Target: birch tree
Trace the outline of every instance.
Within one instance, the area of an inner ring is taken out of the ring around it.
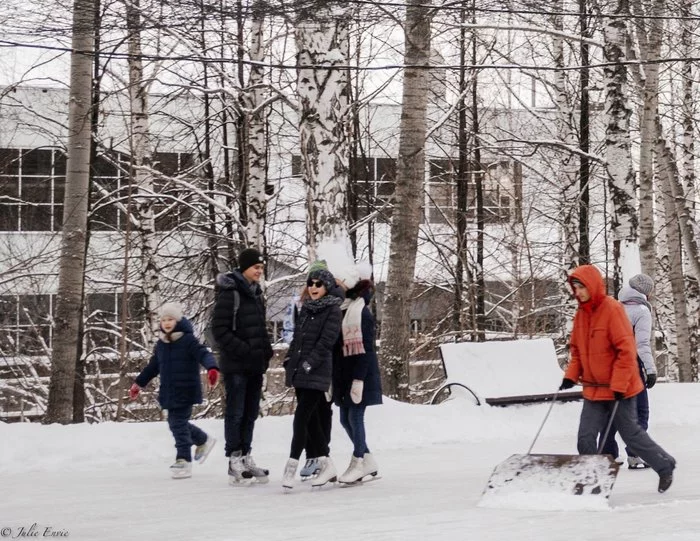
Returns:
[[[307,189],[307,243],[310,261],[315,259],[317,246],[325,241],[346,243],[350,252],[346,212],[346,190],[348,174],[348,157],[346,131],[346,121],[348,109],[346,74],[347,57],[346,53],[349,24],[349,10],[340,3],[312,3],[298,7],[295,36],[297,51],[297,93],[299,101],[299,118],[300,148],[303,178]]]
[[[91,149],[91,128],[92,70],[94,47],[94,24],[95,0],[74,0],[73,7],[68,133],[66,179],[64,199],[63,229],[59,267],[59,281],[56,302],[55,326],[48,405],[44,419],[45,423],[70,423],[73,419],[73,389],[76,370],[80,324],[82,316],[82,298],[85,276],[85,260],[87,237],[90,157]]]
[[[605,82],[605,109],[607,120],[605,144],[607,167],[609,178],[610,199],[612,204],[611,229],[613,237],[614,279],[616,291],[620,288],[623,274],[626,278],[639,270],[638,242],[638,221],[636,205],[635,176],[632,164],[630,130],[630,119],[632,112],[627,102],[627,69],[624,63],[626,57],[627,19],[624,15],[629,16],[628,0],[619,0],[618,6],[615,12],[616,17],[610,19],[604,30]],[[622,263],[630,268],[621,269]],[[625,261],[621,260],[624,253]]]
[[[660,56],[662,29],[661,19],[665,12],[665,0],[652,0],[649,19],[640,18],[636,20],[638,41],[640,45],[641,60],[645,61],[642,94],[642,111],[640,123],[639,178],[639,227],[641,270],[653,278],[655,274],[656,258],[656,241],[654,229],[653,190],[654,163],[653,154],[656,138],[656,124],[658,116],[659,67],[658,60]],[[644,16],[646,12],[641,0],[634,0],[635,13]]]
[[[695,133],[695,117],[696,111],[694,95],[694,72],[692,59],[694,51],[694,30],[690,15],[695,4],[694,0],[683,0],[679,10],[683,18],[681,34],[681,55],[684,59],[682,66],[682,95],[681,114],[683,130],[680,148],[682,169],[683,183],[691,201],[695,201],[697,194],[695,168],[694,139]],[[697,211],[697,207],[694,203],[692,211]],[[694,218],[698,219],[694,212]]]
[[[683,129],[679,147],[680,155],[682,184],[687,202],[688,221],[691,227],[681,230],[686,231],[685,235],[689,236],[693,233],[697,234],[697,202],[698,191],[696,186],[694,138],[695,134],[695,119],[696,111],[694,95],[694,72],[692,59],[694,51],[694,28],[690,16],[694,4],[693,0],[683,0],[679,10],[682,16],[681,47],[681,55],[684,59],[681,70],[682,85],[681,121]],[[686,292],[689,314],[700,314],[700,277],[694,272]],[[700,340],[700,321],[695,317],[690,319],[689,326],[691,345],[691,361],[697,365],[698,347]],[[685,245],[693,246],[698,239],[686,239]],[[691,250],[688,256],[691,262],[691,268],[695,251]]]
[[[677,182],[675,167],[672,156],[664,141],[659,125],[658,137],[656,141],[657,147],[657,153],[662,163],[659,174],[662,185],[662,202],[665,215],[666,233],[668,241],[667,245],[669,257],[668,273],[672,291],[675,325],[675,331],[674,335],[677,349],[677,359],[679,382],[692,382],[697,375],[697,364],[693,365],[691,361],[691,348],[688,313],[685,292],[686,288],[683,273],[682,243],[680,230],[682,225],[675,218],[678,211],[676,204],[676,190],[674,186]]]
[[[578,223],[579,227],[578,250],[578,264],[590,264],[589,210],[590,190],[590,160],[588,156],[590,149],[590,110],[589,87],[590,78],[589,45],[586,40],[590,35],[589,24],[588,0],[579,0],[579,19],[580,31],[582,39],[580,43],[581,66],[579,83],[580,89],[579,135],[579,147],[581,154],[579,161],[579,204]]]
[[[148,337],[151,343],[155,341],[158,324],[157,309],[160,303],[159,270],[156,258],[157,247],[153,206],[153,179],[151,174],[152,150],[149,123],[148,94],[150,86],[144,76],[141,40],[141,0],[126,0],[126,20],[128,35],[128,55],[130,117],[131,177],[137,188],[137,202],[135,215],[133,219],[137,226],[137,235],[140,252],[140,258],[142,285],[146,302],[146,310],[148,321]],[[147,343],[146,348],[151,350]]]
[[[557,183],[560,187],[561,191],[560,199],[562,207],[563,241],[564,249],[562,253],[562,284],[566,284],[566,276],[578,262],[577,210],[578,192],[577,186],[578,174],[578,169],[574,154],[566,151],[560,151],[559,155],[558,176]],[[558,138],[563,142],[567,148],[575,148],[577,144],[573,130],[573,109],[567,88],[567,82],[564,57],[564,41],[562,37],[564,29],[562,13],[563,9],[563,0],[556,0],[552,20],[555,32],[552,38],[555,68],[554,85],[557,113],[556,123]]]
[[[246,230],[246,238],[249,246],[253,246],[260,250],[264,250],[267,200],[266,188],[267,180],[267,153],[265,137],[265,128],[264,103],[265,97],[262,61],[264,57],[264,2],[256,1],[253,6],[251,35],[249,52],[251,64],[248,88],[243,97],[246,108],[247,122],[247,155],[248,165],[247,202],[248,206]]]
[[[403,91],[394,208],[392,216],[388,274],[381,326],[381,354],[385,394],[405,401],[409,398],[408,365],[410,350],[410,312],[421,211],[421,199],[415,195],[423,193],[425,162],[425,143],[427,128],[427,108],[430,72],[423,68],[429,64],[431,41],[431,26],[430,1],[420,0],[408,0],[404,25],[405,42]]]

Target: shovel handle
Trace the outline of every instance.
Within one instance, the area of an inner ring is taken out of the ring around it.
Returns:
[[[619,401],[616,400],[614,404],[612,412],[602,439],[600,441],[599,447],[597,451],[598,455],[602,454],[603,447],[605,446],[606,441],[611,429],[617,409],[618,409]]]
[[[527,452],[527,455],[530,455],[533,448],[552,410],[555,402],[561,390],[557,388],[557,391],[552,395],[550,407],[549,407],[545,416],[531,444]]]

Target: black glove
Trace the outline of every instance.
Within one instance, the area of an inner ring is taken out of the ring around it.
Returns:
[[[623,392],[614,391],[614,396],[616,401],[624,400],[625,398],[625,396]]]
[[[657,374],[653,373],[651,373],[646,375],[646,386],[649,390],[651,388],[655,385],[657,378]]]
[[[306,361],[305,360],[302,364],[302,367],[305,372],[305,373],[309,374],[312,368],[312,366]]]
[[[572,380],[567,378],[563,378],[562,382],[559,388],[560,391],[572,388],[575,384],[576,383]]]

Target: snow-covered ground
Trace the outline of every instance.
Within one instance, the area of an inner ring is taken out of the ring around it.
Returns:
[[[547,404],[504,408],[477,406],[454,400],[438,406],[414,406],[392,402],[368,409],[368,442],[379,463],[382,479],[359,487],[313,489],[300,482],[290,495],[282,492],[280,481],[291,438],[291,417],[261,419],[256,426],[254,451],[258,464],[271,468],[270,484],[247,487],[228,486],[223,448],[223,421],[218,418],[197,423],[220,440],[206,464],[195,465],[192,479],[170,480],[168,468],[174,457],[173,443],[166,423],[76,425],[0,424],[0,538],[44,537],[63,533],[76,540],[285,540],[493,540],[696,540],[700,534],[700,468],[696,467],[700,428],[700,384],[661,384],[651,390],[651,435],[678,460],[674,484],[666,494],[656,493],[657,476],[652,470],[620,470],[607,511],[557,510],[558,502],[552,500],[550,509],[536,510],[479,508],[478,502],[493,467],[512,454],[526,452],[547,410]],[[537,453],[575,453],[575,437],[581,403],[556,404],[533,451]],[[340,425],[334,424],[332,455],[341,471],[347,466],[352,448]]]

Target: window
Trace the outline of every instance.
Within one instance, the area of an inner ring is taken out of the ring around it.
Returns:
[[[42,355],[48,353],[47,348],[51,347],[52,330],[51,326],[52,314],[54,308],[52,302],[53,298],[49,295],[1,295],[0,300],[0,355]]]
[[[447,160],[436,160],[429,162],[429,172],[427,214],[427,218],[430,223],[442,224],[447,223],[454,223],[457,193],[456,190],[455,178],[456,174],[453,168],[453,163]]]
[[[126,228],[126,215],[124,211],[128,203],[130,160],[128,155],[109,151],[97,157],[93,169],[93,182],[91,224],[92,230],[106,231]],[[164,178],[156,178],[153,182],[154,191],[163,196],[154,204],[153,211],[156,216],[156,231],[172,230],[178,225],[189,221],[192,213],[189,206],[179,203],[183,196],[182,192],[177,185]],[[154,169],[169,177],[179,175],[193,166],[193,155],[184,153],[156,153],[153,157]],[[132,186],[132,196],[137,192]]]
[[[60,231],[62,220],[66,165],[66,159],[61,150],[50,148],[30,149],[14,149],[2,148],[0,152],[0,231]]]
[[[56,299],[54,295],[0,295],[0,356],[24,355],[33,356],[48,354],[51,347],[53,334],[52,325]],[[86,300],[85,320],[85,337],[89,350],[99,347],[118,348],[121,325],[121,293],[110,292],[88,294]],[[128,295],[127,337],[141,342],[141,330],[145,317],[145,305],[143,293],[133,292]]]
[[[118,349],[122,324],[122,293],[108,292],[104,293],[91,293],[86,296],[86,324],[85,328],[88,351],[98,348]],[[145,296],[139,292],[132,292],[127,295],[127,318],[126,323],[127,339],[142,342],[141,331],[145,318]]]
[[[62,224],[64,195],[66,175],[66,156],[61,150],[52,148],[26,149],[0,148],[0,231],[60,231]],[[126,215],[122,209],[126,207],[128,192],[129,156],[118,152],[108,151],[97,156],[92,167],[90,227],[93,231],[109,231],[126,228]],[[191,214],[189,206],[178,203],[182,198],[182,194],[174,184],[158,178],[154,183],[155,192],[164,194],[163,203],[159,202],[154,210],[158,214],[156,230],[167,230],[189,221]],[[178,175],[193,166],[193,154],[177,153],[157,153],[154,157],[155,169],[168,176]]]
[[[127,205],[128,189],[128,181],[126,173],[129,167],[127,155],[111,151],[97,156],[92,166],[90,229],[94,231],[108,231],[125,228],[125,214],[116,203],[120,202],[123,207]]]
[[[477,172],[472,168],[468,171],[469,179],[467,185],[467,219],[472,222],[476,222],[476,174],[483,174],[483,200],[484,222],[489,223],[504,223],[510,220],[511,193],[515,184],[515,169],[510,162],[502,161],[487,165],[482,165]],[[444,223],[453,222],[456,216],[457,201],[456,172],[457,163],[449,160],[430,160],[429,167],[427,218],[430,223]]]
[[[161,195],[154,206],[153,211],[156,216],[155,226],[157,231],[173,230],[178,226],[189,222],[192,216],[192,209],[187,203],[187,197],[178,185],[164,178],[155,178],[154,183],[154,191]],[[169,177],[179,176],[194,166],[193,154],[177,153],[155,153],[154,158],[154,169]]]
[[[350,197],[351,209],[356,210],[353,214],[354,219],[361,219],[377,211],[377,221],[384,223],[389,223],[392,215],[392,201],[395,190],[396,166],[396,160],[392,158],[385,158],[360,157],[350,160],[349,174],[350,180]]]
[[[392,200],[395,191],[396,159],[390,158],[357,157],[359,158],[349,160],[349,205],[353,219],[361,219],[377,211],[377,221],[387,223],[391,220]],[[296,155],[292,157],[292,176],[301,176],[301,157]]]

